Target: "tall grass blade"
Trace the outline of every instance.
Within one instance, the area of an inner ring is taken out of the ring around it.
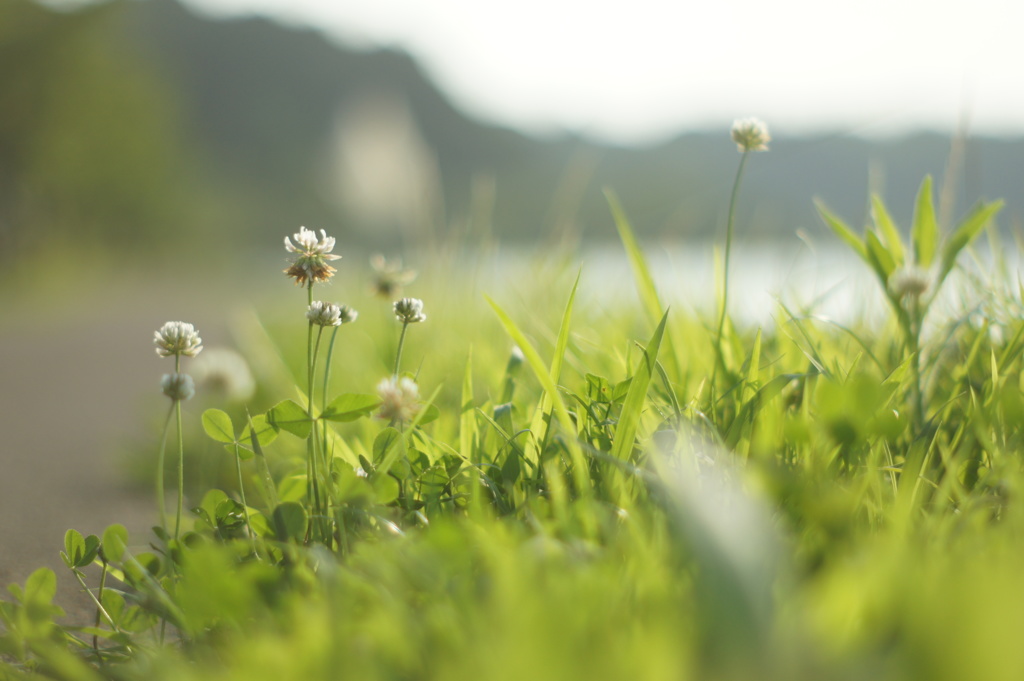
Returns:
[[[839,218],[827,210],[824,203],[815,200],[815,204],[820,216],[835,234],[846,243],[866,262],[870,264],[868,256],[867,248],[863,240],[855,234],[851,228]]]
[[[532,462],[537,462],[548,438],[553,403],[546,392],[541,398],[535,411],[530,426],[530,430],[533,435],[526,443],[526,458]],[[554,350],[549,373],[551,380],[556,386],[559,382],[565,354],[568,344],[571,325],[572,313],[580,279],[580,273],[578,273],[562,316],[561,323]]]
[[[916,264],[926,268],[931,265],[936,253],[938,245],[938,225],[934,209],[932,191],[932,179],[930,175],[923,180],[917,196],[912,227],[912,239]]]
[[[567,436],[565,442],[573,462],[574,478],[578,494],[589,494],[590,486],[589,472],[576,438],[576,428],[558,389],[541,357],[525,335],[508,315],[493,299],[485,295],[485,298],[494,311],[505,330],[519,347],[536,377],[551,400],[554,414]]]
[[[661,317],[663,310],[650,269],[636,239],[631,225],[615,193],[609,189],[605,189],[604,194],[609,206],[621,240],[626,251],[634,276],[638,293],[646,314],[652,324]]]
[[[633,272],[636,288],[646,315],[651,324],[655,324],[662,316],[664,309],[657,291],[655,283],[645,256],[639,246],[630,222],[615,193],[611,189],[605,188],[604,193]],[[665,362],[678,381],[681,374],[681,367],[675,351],[670,330],[666,335],[667,356]]]
[[[625,398],[615,432],[611,453],[616,459],[627,460],[632,452],[636,433],[646,399],[647,392],[655,367],[667,320],[667,310],[643,352],[643,357],[634,374]]]
[[[473,393],[472,356],[472,350],[470,349],[463,378],[460,407],[460,419],[459,438],[460,454],[465,461],[474,461],[474,456],[478,439],[478,433]]]
[[[889,252],[892,256],[897,266],[903,266],[905,259],[905,254],[901,237],[897,228],[881,198],[873,194],[871,200],[873,221],[880,232]]]
[[[959,225],[943,246],[940,269],[938,275],[936,287],[941,284],[953,267],[959,253],[975,239],[990,221],[1003,207],[1004,201],[997,201],[992,203],[982,204],[975,206]]]

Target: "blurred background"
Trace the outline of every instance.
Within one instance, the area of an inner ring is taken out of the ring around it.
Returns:
[[[698,3],[637,0],[625,6],[563,0],[484,3],[467,0],[110,0],[103,2],[0,0],[0,429],[5,472],[0,477],[0,582],[23,578],[26,569],[53,557],[70,522],[86,533],[135,513],[139,527],[149,527],[150,497],[113,494],[112,456],[131,434],[152,442],[151,416],[163,409],[156,387],[164,370],[149,345],[153,331],[170,318],[195,322],[209,345],[231,344],[229,309],[270,289],[296,294],[278,271],[286,263],[281,239],[304,225],[334,235],[347,270],[369,279],[368,255],[379,251],[424,271],[439,254],[489,254],[487,268],[557,252],[590,259],[589,286],[628,289],[628,274],[602,188],[614,188],[663,277],[710,305],[712,243],[723,231],[730,187],[740,158],[728,132],[733,119],[757,115],[772,129],[771,150],[749,163],[740,203],[734,270],[755,317],[771,307],[747,293],[804,288],[811,270],[818,289],[834,286],[846,270],[812,205],[816,196],[857,227],[866,218],[868,191],[879,192],[905,226],[922,176],[932,173],[942,191],[940,218],[948,225],[980,197],[1007,199],[999,224],[1010,231],[1020,222],[1024,158],[1023,45],[1017,36],[1024,9],[1008,1],[937,2],[866,0],[855,5],[788,0],[766,4],[743,0]],[[796,253],[814,254],[812,270],[793,269]],[[24,499],[60,500],[26,515]],[[493,279],[493,287],[515,288],[515,280]],[[860,299],[865,291],[847,287],[848,298]]]
[[[864,217],[868,187],[888,197],[898,218],[909,219],[913,193],[926,172],[946,182],[947,212],[957,215],[980,196],[1009,198],[1004,225],[1018,221],[1024,147],[1024,92],[1017,70],[1023,48],[1009,32],[1024,16],[1013,3],[985,0],[965,13],[963,2],[858,3],[856,10],[808,2],[638,3],[615,9],[572,1],[499,4],[400,0],[373,3],[267,0],[122,0],[88,3],[2,0],[0,17],[0,259],[4,266],[58,250],[160,254],[221,257],[226,249],[272,250],[300,225],[326,229],[349,247],[383,251],[448,241],[470,244],[490,238],[519,245],[613,241],[615,234],[601,189],[613,187],[645,240],[667,245],[711,239],[719,231],[738,155],[727,134],[733,118],[759,116],[776,137],[771,152],[750,165],[740,219],[744,242],[766,242],[823,232],[811,201],[817,196],[855,224]]]

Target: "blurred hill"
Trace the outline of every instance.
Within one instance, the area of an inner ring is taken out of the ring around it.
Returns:
[[[116,0],[71,11],[55,11],[26,0],[3,0],[0,11],[0,253],[13,254],[66,238],[133,249],[154,244],[169,246],[200,238],[214,250],[243,242],[278,246],[282,235],[306,224],[376,249],[437,238],[499,239],[541,244],[615,238],[601,188],[609,185],[619,194],[638,231],[647,238],[671,241],[712,236],[720,229],[738,156],[726,130],[688,132],[662,144],[643,148],[617,147],[569,134],[540,139],[471,119],[455,108],[408,55],[390,50],[356,51],[317,32],[278,25],[262,18],[215,20],[195,14],[175,0]],[[848,134],[802,138],[779,138],[749,165],[739,222],[744,239],[763,239],[822,229],[811,202],[817,196],[855,224],[864,217],[869,183],[890,201],[897,219],[909,220],[914,191],[926,172],[944,179],[952,143],[947,136],[924,133],[907,138],[871,142]],[[950,180],[951,212],[959,214],[980,197],[1006,197],[1011,222],[1021,213],[1015,200],[1024,182],[1024,140],[970,138],[960,151],[961,162]]]

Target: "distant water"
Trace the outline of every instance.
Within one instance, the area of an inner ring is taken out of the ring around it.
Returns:
[[[854,253],[839,247],[813,248],[795,239],[791,246],[734,244],[730,269],[729,313],[738,324],[773,327],[783,304],[795,315],[810,314],[843,323],[882,321],[890,314],[878,278]],[[715,270],[714,245],[699,244],[691,247],[648,247],[645,253],[662,300],[667,305],[706,315],[713,314],[721,274]],[[581,290],[587,298],[598,296],[620,303],[637,303],[636,286],[628,260],[621,247],[586,248],[563,266],[582,269]],[[978,304],[986,290],[964,285],[965,277],[954,271],[944,286],[933,318],[962,313]],[[505,252],[501,255],[502,264],[493,272],[497,276],[508,267],[536,268],[536,252],[512,254]],[[961,257],[968,269],[989,277],[990,265],[977,267],[968,255]]]

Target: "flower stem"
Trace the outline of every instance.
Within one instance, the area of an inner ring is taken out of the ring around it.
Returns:
[[[335,326],[333,329],[325,361],[324,376],[322,394],[322,409],[326,409],[327,403],[328,386],[330,377],[331,364],[333,355],[333,351],[338,331],[341,326]]]
[[[406,333],[409,323],[404,321],[397,350],[395,364],[393,374],[396,379],[399,375],[400,364]]]
[[[319,501],[318,470],[315,453],[315,433],[312,429],[307,439],[307,493],[314,514],[319,513]],[[306,368],[307,406],[307,416],[312,424],[314,410],[313,399],[314,371],[315,357],[313,335],[313,321],[309,320],[307,330],[307,364]],[[310,279],[307,288],[307,305],[312,305],[313,299],[312,289],[314,280]]]
[[[179,538],[182,512],[183,508],[184,486],[184,461],[181,408],[181,400],[175,399],[174,402],[178,448],[178,495],[175,524],[174,538],[176,543]],[[180,355],[176,355],[175,362],[175,372],[180,374]]]
[[[743,172],[750,152],[746,149],[742,155],[732,188],[728,210],[725,247],[723,268],[722,297],[716,336],[716,363],[712,379],[712,388],[720,366],[724,370],[723,336],[725,320],[727,314],[731,247],[735,218],[735,210],[739,188]]]
[[[328,387],[334,346],[337,336],[339,326],[334,326],[332,332],[325,361],[324,374],[322,392],[322,411],[325,410],[328,402]],[[323,455],[324,470],[328,480],[331,480],[331,473],[329,464],[328,430],[325,424],[321,432],[322,436],[321,441],[321,451]],[[327,501],[328,507],[333,499],[333,493],[334,489],[332,485],[328,485],[327,490]]]
[[[173,402],[166,417],[158,458],[156,474],[156,491],[161,527],[166,531],[168,526],[167,519],[165,496],[165,456],[167,439],[170,428],[171,418],[174,413],[174,406]]]
[[[96,600],[98,604],[102,604],[103,597],[108,573],[106,560],[101,555],[100,559],[102,563],[102,570]],[[97,609],[96,616],[94,622],[95,629],[99,629],[102,621],[102,613],[99,607]],[[97,654],[97,658],[100,659],[100,655],[98,643],[98,635],[94,634],[92,639],[93,647]]]
[[[923,433],[925,418],[922,386],[920,338],[922,321],[921,307],[918,300],[915,296],[912,301],[911,316],[908,332],[908,343],[911,356],[912,380],[912,395],[914,403],[915,425],[918,434]]]
[[[255,534],[252,529],[248,511],[244,488],[244,483],[241,468],[241,459],[237,442],[234,444],[234,449],[239,488],[239,493],[246,525],[246,529],[250,539],[254,556],[259,557],[255,540]]]

